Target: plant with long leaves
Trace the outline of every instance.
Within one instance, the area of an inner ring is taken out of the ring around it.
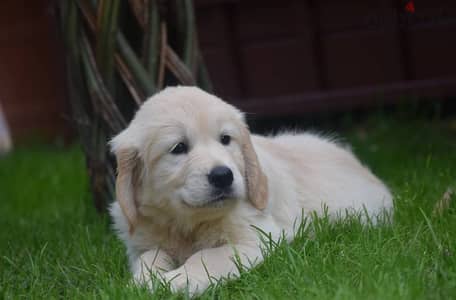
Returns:
[[[95,205],[98,211],[103,211],[114,197],[115,171],[115,162],[110,155],[107,146],[107,140],[125,127],[140,104],[147,98],[169,84],[198,85],[204,89],[211,90],[211,86],[198,45],[192,0],[159,1],[155,0],[131,0],[127,1],[113,0],[63,0],[58,2],[58,6],[65,46],[69,96],[73,120],[85,153]]]

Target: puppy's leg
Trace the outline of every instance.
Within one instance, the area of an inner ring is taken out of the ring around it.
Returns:
[[[132,264],[132,270],[134,281],[138,284],[146,284],[151,288],[151,274],[161,275],[175,268],[172,260],[170,256],[162,250],[158,249],[152,249],[141,254]]]
[[[187,289],[190,295],[195,295],[201,293],[210,285],[211,281],[215,282],[220,279],[229,276],[239,276],[239,271],[235,263],[239,262],[244,267],[252,267],[263,260],[261,249],[256,245],[226,245],[216,248],[204,249],[195,253],[180,267],[164,274],[165,280],[170,281],[171,289],[175,292]]]

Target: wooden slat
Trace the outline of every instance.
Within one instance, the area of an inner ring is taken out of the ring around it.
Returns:
[[[420,96],[435,101],[439,99],[443,99],[456,96],[456,77],[444,79],[419,80],[382,85],[372,85],[367,87],[335,90],[324,92],[318,92],[266,98],[256,98],[248,99],[248,101],[232,98],[228,100],[238,106],[244,111],[253,116],[260,117],[274,117],[289,116],[321,111],[332,111],[352,109],[361,106],[368,107],[380,103],[389,103],[396,102],[410,98],[415,99]]]
[[[238,16],[238,12],[239,7],[237,3],[229,3],[224,6],[225,12],[225,17],[227,21],[228,25],[228,31],[229,47],[233,61],[236,67],[239,89],[241,96],[245,96],[248,92],[248,86],[246,85],[245,72],[245,65],[243,64],[239,37],[241,28],[239,28]]]
[[[20,139],[31,134],[40,133],[40,128],[47,136],[61,135],[65,130],[65,123],[62,116],[65,110],[65,79],[62,53],[58,38],[58,26],[52,13],[52,0],[1,0],[0,5],[0,98],[14,139]]]

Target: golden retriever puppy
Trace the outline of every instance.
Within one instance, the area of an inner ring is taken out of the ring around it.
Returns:
[[[152,286],[151,274],[169,281],[173,291],[187,290],[192,296],[206,290],[211,281],[238,275],[237,262],[249,268],[262,261],[261,240],[258,228],[267,233],[275,240],[285,237],[292,240],[301,219],[312,212],[322,213],[324,206],[331,217],[347,210],[365,212],[373,219],[392,208],[392,198],[386,186],[359,162],[349,150],[327,139],[307,133],[290,133],[267,138],[250,134],[242,113],[226,102],[195,87],[174,87],[166,89],[152,97],[143,104],[128,127],[111,140],[111,147],[117,158],[118,170],[116,185],[117,200],[110,209],[116,231],[126,246],[132,273],[136,282]]]

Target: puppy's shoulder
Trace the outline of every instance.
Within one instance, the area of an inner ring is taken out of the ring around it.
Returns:
[[[351,152],[351,147],[335,134],[327,133],[322,133],[311,131],[300,131],[286,130],[273,135],[264,135],[266,136],[253,135],[253,142],[261,147],[271,148],[272,147],[278,147],[287,149],[291,148],[298,149],[303,148],[310,150],[314,149],[319,150],[323,149],[341,150]]]
[[[305,145],[309,147],[316,146],[332,146],[344,148],[349,147],[343,143],[342,139],[335,134],[331,133],[324,133],[313,131],[283,131],[278,134],[272,137],[277,143],[284,144],[300,144]]]
[[[114,201],[111,205],[109,209],[109,212],[111,216],[112,220],[112,226],[116,233],[122,241],[126,242],[130,239],[129,230],[129,225],[124,215],[118,202]]]
[[[111,204],[109,210],[112,220],[112,226],[115,232],[118,237],[125,245],[127,249],[127,254],[131,263],[143,252],[152,249],[156,244],[156,240],[152,238],[152,233],[143,224],[139,224],[135,228],[134,232],[130,233],[130,230],[128,222],[122,211],[121,207],[117,201],[116,201]]]

